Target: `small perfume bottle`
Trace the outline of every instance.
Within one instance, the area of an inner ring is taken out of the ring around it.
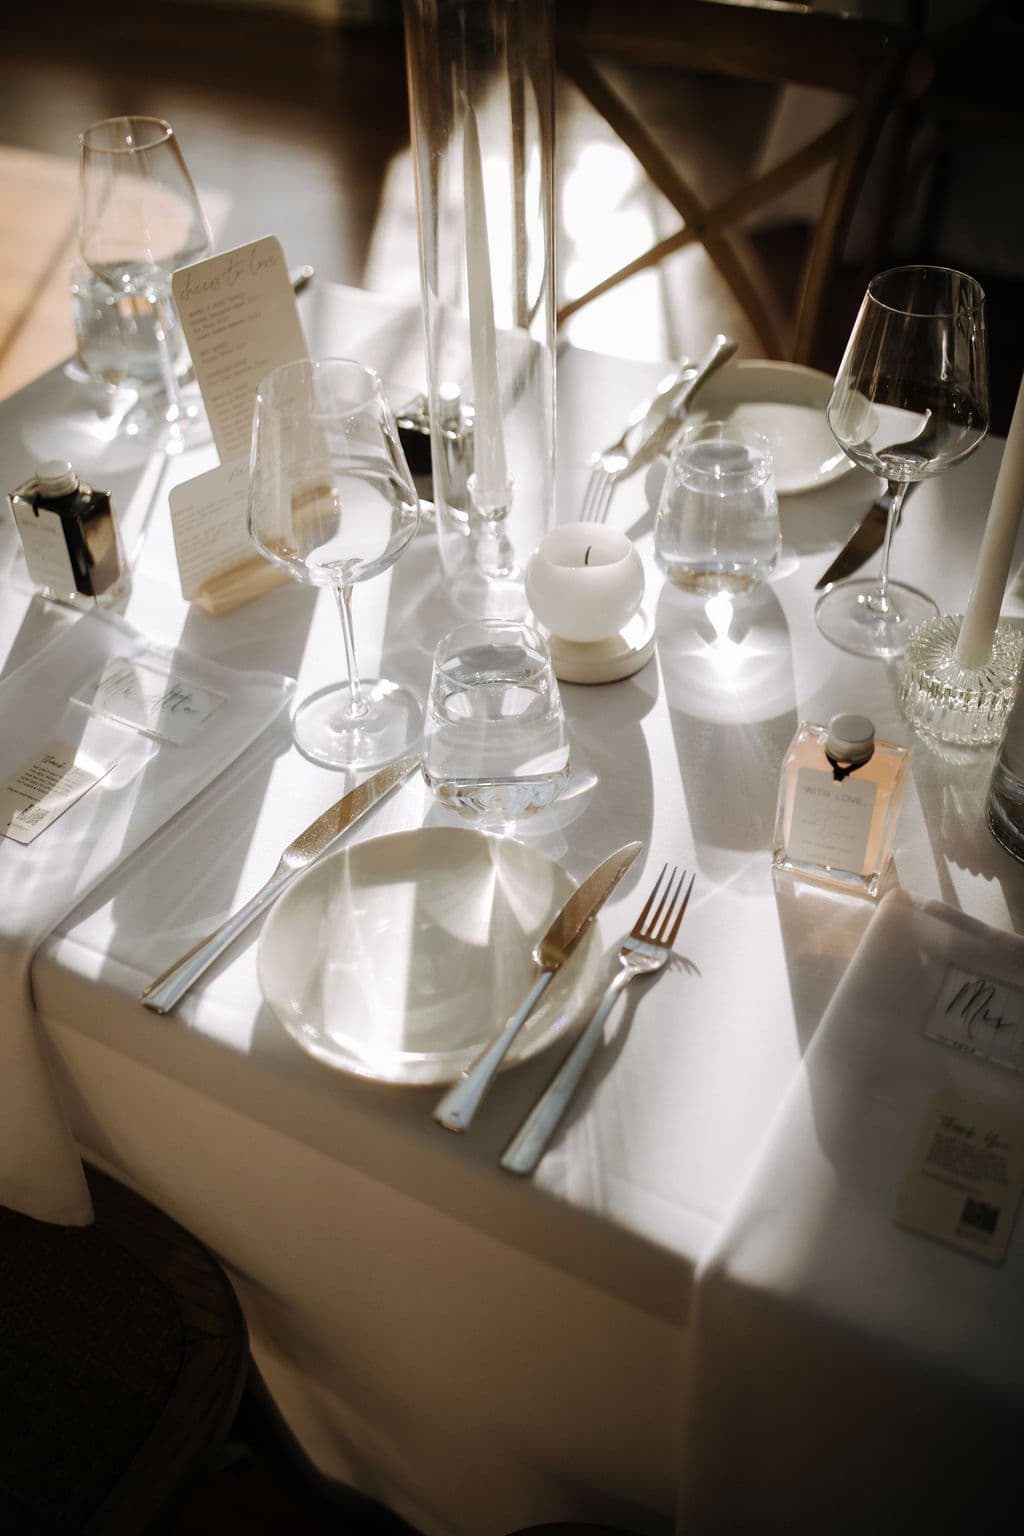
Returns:
[[[34,477],[9,494],[8,500],[19,531],[29,575],[47,598],[79,608],[110,607],[128,593],[130,582],[109,493],[84,485],[67,460],[52,460],[40,466]]]
[[[898,814],[906,784],[910,755],[909,748],[875,739],[873,722],[860,714],[836,714],[827,725],[802,722],[789,747],[783,764],[773,844],[773,867],[846,892],[877,898],[891,855]]]

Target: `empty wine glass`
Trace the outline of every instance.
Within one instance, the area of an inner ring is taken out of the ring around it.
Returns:
[[[908,266],[885,271],[871,280],[856,320],[826,408],[830,427],[840,446],[856,464],[887,480],[890,502],[879,577],[838,583],[823,595],[815,608],[819,627],[832,642],[856,654],[884,658],[902,656],[912,629],[938,611],[932,599],[913,587],[891,581],[888,574],[892,540],[909,483],[940,473],[973,453],[987,434],[989,423],[987,351],[983,290],[976,280],[960,272],[935,266]]]
[[[274,368],[259,385],[254,408],[249,497],[249,533],[260,552],[299,582],[333,589],[341,617],[348,674],[348,684],[333,684],[308,697],[295,712],[292,733],[301,751],[316,762],[338,768],[383,763],[399,755],[420,732],[421,709],[410,692],[385,679],[361,680],[357,667],[351,612],[352,586],[380,574],[395,561],[417,531],[419,501],[380,382],[375,372],[350,359],[301,360]]]
[[[156,362],[166,398],[167,450],[175,453],[184,446],[186,429],[206,424],[199,403],[184,403],[178,377],[182,340],[171,294],[171,276],[176,269],[206,257],[212,249],[212,236],[172,127],[162,119],[145,116],[119,116],[93,124],[80,135],[80,251],[84,263],[102,287],[90,296],[90,312],[110,327],[110,344],[125,353],[119,381],[135,386],[140,396]]]

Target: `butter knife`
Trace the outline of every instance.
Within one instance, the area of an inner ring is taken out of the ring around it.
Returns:
[[[837,556],[815,584],[815,589],[820,590],[848,576],[860,568],[881,546],[884,540],[891,501],[891,494],[887,486],[863,517]],[[909,483],[904,500],[904,504],[911,493],[920,482]]]
[[[638,841],[625,845],[606,858],[574,891],[532,952],[535,974],[531,988],[521,1006],[491,1043],[463,1073],[434,1109],[433,1118],[446,1129],[458,1132],[467,1130],[514,1040],[556,972],[567,959],[611,893],[642,850],[643,844]]]
[[[613,477],[617,482],[630,477],[662,454],[667,453],[678,435],[682,432],[686,424],[685,417],[701,387],[738,351],[738,343],[719,333],[715,338],[691,379],[686,382],[662,421],[641,444],[622,469],[618,470]]]
[[[216,930],[197,944],[145,988],[139,999],[146,1007],[159,1014],[168,1013],[213,962],[256,917],[260,915],[293,880],[332,847],[344,832],[420,765],[419,754],[410,754],[383,768],[355,787],[308,826],[284,851],[271,877],[255,895]]]

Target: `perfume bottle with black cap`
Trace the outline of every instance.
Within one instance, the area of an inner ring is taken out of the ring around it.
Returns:
[[[801,722],[783,761],[773,845],[773,867],[843,891],[874,898],[880,895],[892,854],[896,825],[908,775],[910,748],[876,739],[872,720],[858,714],[836,714],[826,725]]]
[[[34,477],[9,494],[8,500],[19,532],[29,575],[46,598],[80,608],[111,607],[126,596],[131,582],[109,493],[83,484],[68,460],[53,460],[40,465]]]

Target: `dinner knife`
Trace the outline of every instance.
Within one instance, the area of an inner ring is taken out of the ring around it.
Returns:
[[[891,494],[887,486],[863,517],[837,556],[815,584],[815,589],[819,590],[850,575],[861,567],[881,546],[884,540],[891,501]],[[904,503],[913,490],[921,482],[912,482],[908,485]]]
[[[715,338],[692,378],[688,380],[662,421],[640,445],[624,467],[613,476],[617,482],[630,477],[662,454],[667,453],[677,437],[685,428],[686,416],[701,388],[738,351],[738,343],[720,334]]]
[[[261,914],[295,878],[327,852],[347,830],[415,769],[420,766],[420,754],[410,754],[379,770],[356,786],[309,825],[284,851],[271,877],[252,898],[211,934],[204,938],[146,987],[139,999],[146,1007],[159,1014],[168,1013],[213,962],[257,916]]]
[[[433,1118],[444,1128],[457,1132],[467,1130],[514,1040],[556,972],[568,958],[602,906],[641,851],[644,844],[638,841],[623,846],[603,860],[574,891],[531,954],[536,973],[531,987],[521,1006],[491,1043],[463,1073],[434,1109]]]

